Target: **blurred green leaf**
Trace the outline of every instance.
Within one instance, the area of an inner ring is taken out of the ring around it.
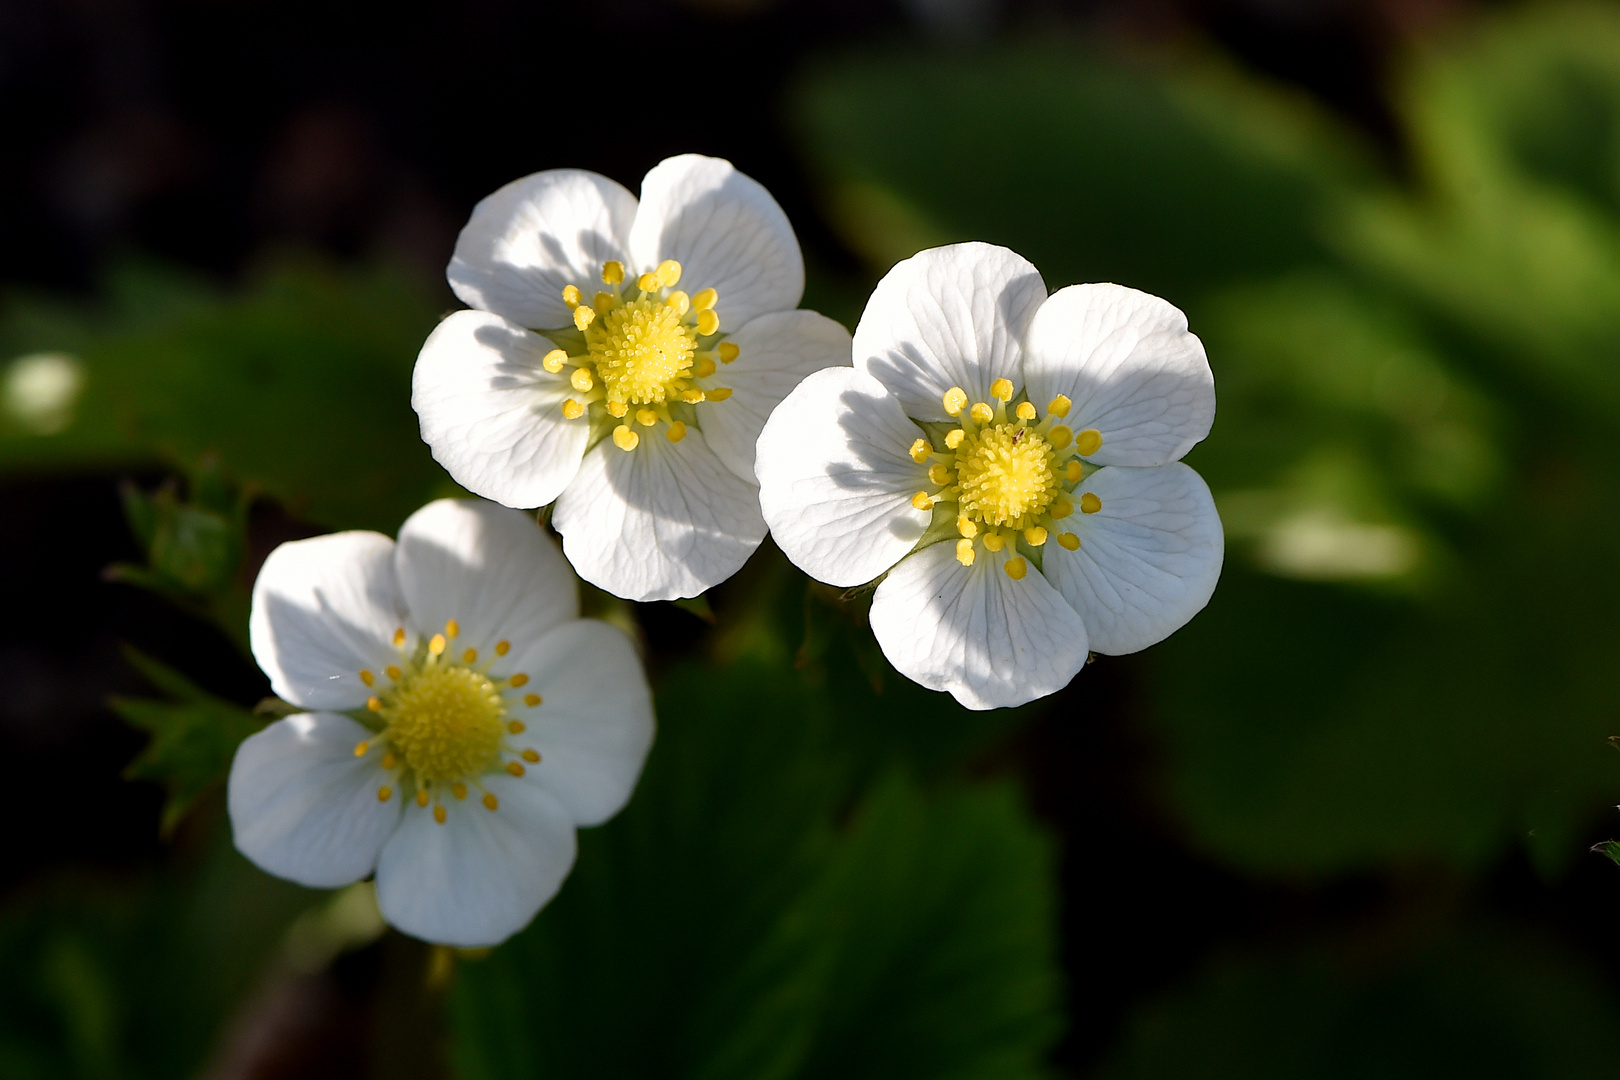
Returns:
[[[659,691],[660,739],[633,802],[612,824],[582,834],[579,863],[563,892],[526,931],[487,959],[463,964],[453,996],[460,1068],[470,1080],[560,1075],[703,1077],[1016,1077],[1044,1075],[1040,1062],[1060,1029],[1049,854],[1046,844],[1006,786],[926,791],[897,773],[851,788],[856,771],[830,738],[829,701],[778,668],[745,659],[727,672],[689,666],[671,673]]]
[[[132,760],[125,772],[127,778],[161,782],[167,793],[161,824],[164,834],[170,834],[198,797],[225,777],[240,741],[263,727],[263,720],[234,704],[206,692],[178,672],[127,646],[124,655],[155,687],[170,696],[170,701],[120,697],[112,700],[112,707],[127,723],[151,736],[148,745]]]

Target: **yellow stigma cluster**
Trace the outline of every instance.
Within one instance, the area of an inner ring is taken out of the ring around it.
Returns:
[[[1037,550],[1053,537],[1065,550],[1076,550],[1081,545],[1077,535],[1057,525],[1077,509],[1071,493],[1085,473],[1081,459],[1097,452],[1103,440],[1096,428],[1075,433],[1061,422],[1073,404],[1062,394],[1048,403],[1044,420],[1033,403],[1025,400],[1008,411],[1015,392],[1011,381],[1002,377],[990,384],[995,406],[983,401],[968,407],[968,394],[958,386],[943,394],[944,410],[960,424],[946,434],[942,450],[920,437],[910,448],[911,457],[920,464],[930,463],[929,480],[936,490],[920,490],[911,501],[918,510],[930,510],[939,503],[956,503],[958,540],[955,554],[963,566],[974,564],[978,546],[999,553],[1009,543]],[[1004,563],[1005,572],[1016,581],[1025,577],[1029,568],[1026,559],[1015,554]],[[1082,514],[1101,510],[1100,498],[1087,491],[1078,498]]]
[[[676,443],[685,437],[690,408],[699,403],[724,401],[733,393],[730,388],[706,385],[721,364],[730,364],[740,353],[735,343],[717,340],[721,327],[716,290],[707,287],[693,296],[674,288],[683,274],[679,262],[668,260],[628,284],[625,269],[617,260],[604,263],[601,276],[605,288],[588,301],[579,286],[568,284],[561,295],[573,314],[574,329],[583,337],[583,350],[573,353],[559,347],[543,357],[543,367],[554,374],[570,369],[569,380],[574,392],[560,407],[566,420],[589,419],[593,410],[619,421],[611,433],[615,445],[629,452],[641,441],[635,425],[649,428],[664,425],[666,438]]]
[[[378,788],[377,797],[386,803],[397,790],[410,792],[418,808],[432,807],[433,818],[442,825],[447,819],[445,791],[457,801],[466,800],[471,787],[483,792],[480,801],[488,811],[498,810],[498,797],[484,789],[480,779],[498,768],[517,777],[542,759],[535,749],[514,746],[508,737],[523,734],[527,725],[511,716],[508,694],[528,684],[529,676],[520,672],[499,680],[488,673],[492,663],[509,652],[511,643],[502,640],[493,647],[494,657],[480,663],[477,649],[467,648],[457,655],[449,644],[461,633],[458,622],[451,619],[443,631],[407,650],[407,633],[400,627],[392,640],[401,655],[381,673],[389,685],[379,688],[379,675],[367,669],[358,672],[363,684],[377,691],[367,701],[367,712],[382,725],[376,736],[355,745],[355,757],[377,754],[390,781]],[[543,703],[539,693],[524,693],[522,704],[531,709]]]

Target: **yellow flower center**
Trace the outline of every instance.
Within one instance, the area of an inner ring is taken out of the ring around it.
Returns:
[[[433,664],[405,678],[384,701],[379,714],[387,723],[386,737],[406,765],[424,783],[441,783],[486,772],[498,759],[503,736],[505,711],[499,691],[488,677],[473,668]]]
[[[721,338],[716,289],[706,287],[693,296],[674,288],[683,273],[679,262],[668,260],[628,284],[624,266],[615,260],[604,263],[601,277],[608,291],[598,291],[590,301],[576,284],[566,286],[561,295],[573,314],[574,329],[584,336],[584,353],[555,348],[543,358],[542,367],[556,375],[569,368],[568,381],[575,393],[564,401],[560,411],[565,419],[592,422],[603,413],[619,422],[612,430],[613,443],[627,452],[635,449],[641,438],[634,425],[650,428],[663,425],[667,439],[678,443],[685,437],[687,420],[695,417],[692,406],[729,399],[732,389],[707,383],[721,364],[731,364],[739,355],[738,346]]]
[[[964,438],[956,453],[956,470],[960,488],[959,503],[961,514],[974,521],[1021,529],[1045,512],[1061,491],[1053,466],[1056,452],[1043,436],[1023,424],[1004,423],[991,426]]]

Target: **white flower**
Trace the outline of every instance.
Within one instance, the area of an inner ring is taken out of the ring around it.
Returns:
[[[551,522],[563,536],[564,552],[584,579],[624,598],[649,601],[696,595],[734,574],[765,536],[753,470],[754,442],[771,409],[808,373],[850,361],[850,336],[839,324],[811,311],[795,310],[803,292],[803,259],[786,215],[765,189],[722,160],[686,154],[660,163],[643,180],[641,202],[615,181],[583,170],[547,170],[508,184],[478,204],[459,238],[447,277],[459,297],[474,308],[447,317],[424,344],[415,369],[412,402],[435,458],[467,489],[511,507],[534,507],[557,501]]]
[[[907,677],[978,709],[1020,704],[1061,689],[1081,669],[1090,651],[1128,654],[1163,639],[1204,608],[1223,564],[1224,538],[1213,501],[1200,476],[1177,460],[1208,433],[1214,414],[1213,378],[1201,344],[1178,309],[1151,295],[1110,284],[1073,285],[1050,296],[1035,267],[1006,248],[963,243],[923,252],[895,266],[875,289],[854,335],[854,368],[813,373],[781,403],[762,431],[756,461],[764,515],[779,546],[802,570],[835,586],[856,586],[887,573],[873,596],[870,624],[888,659]]]
[[[575,828],[605,822],[627,802],[653,738],[652,703],[641,665],[626,634],[602,622],[578,618],[577,584],[553,542],[523,513],[472,500],[440,500],[411,515],[394,541],[378,533],[354,531],[283,544],[269,556],[255,584],[250,625],[253,652],[280,697],[308,711],[279,720],[243,742],[229,774],[228,803],[237,847],[264,870],[314,888],[338,887],[374,874],[382,916],[400,930],[429,941],[466,947],[496,944],[523,927],[559,888],[575,857]]]

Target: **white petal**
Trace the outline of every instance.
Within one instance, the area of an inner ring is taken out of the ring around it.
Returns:
[[[1016,706],[1062,689],[1084,665],[1089,651],[1086,630],[1079,615],[1032,566],[1023,580],[1013,580],[1004,571],[1011,549],[993,553],[980,549],[971,568],[958,563],[953,542],[934,544],[901,561],[875,591],[870,617],[872,629],[886,657],[903,674],[928,688],[949,691],[961,704],[973,709]]]
[[[1201,341],[1188,331],[1184,313],[1165,301],[1137,290],[1110,284],[1073,285],[1054,294],[1036,313],[1029,331],[1024,373],[1029,397],[1042,411],[1057,394],[1067,395],[1075,405],[1066,423],[1076,431],[1094,428],[1103,436],[1102,448],[1088,459],[1104,465],[1151,466],[1177,460],[1209,433],[1215,410],[1213,378]]]
[[[1033,264],[1006,248],[975,242],[925,250],[893,267],[877,285],[861,317],[853,338],[854,365],[884,383],[899,399],[907,415],[923,420],[947,421],[942,395],[955,385],[965,390],[971,402],[990,401],[989,388],[994,379],[1005,377],[1021,387],[1023,342],[1031,317],[1046,295],[1045,285]]]
[[[711,449],[733,472],[753,484],[755,445],[762,427],[774,408],[805,376],[824,368],[850,365],[851,334],[840,324],[813,311],[797,310],[762,315],[739,329],[729,340],[739,346],[740,354],[731,364],[721,366],[713,377],[701,381],[701,385],[732,387],[733,395],[725,401],[700,403],[696,408],[698,423]]]
[[[532,676],[528,687],[543,697],[539,707],[514,706],[513,715],[523,721],[527,729],[509,742],[539,751],[541,762],[530,766],[526,776],[563,803],[578,826],[598,825],[618,812],[631,795],[654,737],[653,704],[641,663],[628,636],[614,626],[586,618],[558,628],[522,653],[512,652],[515,668]]]
[[[498,316],[476,311],[463,311],[450,315],[430,334],[419,355],[413,376],[412,405],[420,417],[421,434],[434,456],[463,487],[513,507],[538,507],[554,500],[576,472],[588,441],[589,420],[563,418],[562,402],[576,395],[565,373],[553,374],[541,367],[542,357],[554,347],[551,342]]]
[[[426,941],[462,947],[492,946],[522,929],[555,894],[571,868],[575,855],[575,831],[567,810],[539,786],[498,772],[484,777],[481,784],[499,800],[496,812],[486,809],[475,790],[465,800],[445,799],[446,821],[442,825],[434,820],[431,807],[408,806],[400,826],[381,852],[376,871],[377,900],[384,919],[399,930]]]
[[[1072,553],[1050,542],[1043,555],[1045,574],[1079,612],[1089,632],[1092,649],[1105,654],[1128,654],[1160,641],[1182,626],[1206,605],[1216,586],[1225,553],[1222,527],[1210,491],[1196,471],[1179,462],[1150,468],[1107,467],[1087,478],[1076,491],[1096,493],[1103,505],[1096,514],[1076,513],[1059,524],[1080,537],[1081,547]]]
[[[774,411],[759,438],[757,463],[762,511],[778,547],[800,568],[817,579],[843,588],[868,582],[889,568],[915,546],[930,521],[932,511],[918,511],[910,502],[918,490],[931,489],[926,466],[911,459],[908,448],[923,432],[905,415],[896,399],[876,380],[850,368],[831,368],[808,376]]]
[[[574,283],[589,297],[600,281],[603,262],[612,260],[627,262],[627,242],[637,207],[635,196],[618,183],[594,173],[570,168],[537,173],[509,183],[479,202],[459,236],[446,277],[459,298],[471,306],[503,316],[524,327],[541,329],[571,326],[571,313],[560,297],[564,287]]]
[[[415,512],[400,528],[395,565],[412,627],[427,636],[442,632],[451,618],[460,624],[461,635],[455,643],[458,649],[475,648],[488,657],[497,641],[507,640],[518,650],[539,639],[560,624],[577,618],[579,605],[576,581],[556,545],[529,514],[478,500],[441,499]]]
[[[630,233],[629,248],[637,267],[645,272],[668,258],[680,262],[683,272],[678,286],[692,295],[710,286],[719,292],[718,312],[723,330],[737,329],[763,313],[796,309],[803,292],[804,272],[801,251],[785,213],[764,187],[722,159],[687,154],[667,159],[652,169],[643,180],[640,207]]]
[[[757,488],[736,477],[707,446],[700,431],[691,428],[681,443],[670,443],[660,428],[638,428],[640,446],[626,453],[608,437],[588,453],[576,479],[558,500],[551,523],[562,535],[565,555],[582,578],[622,598],[643,601],[695,596],[735,574],[767,532],[759,508]]]
[[[352,531],[283,543],[265,560],[253,588],[250,627],[251,650],[279,697],[303,708],[345,711],[363,706],[370,693],[358,676],[361,669],[380,671],[397,656],[390,640],[397,628],[404,625],[404,608],[398,589],[393,560],[394,541],[376,532]]]
[[[330,713],[297,714],[278,721],[246,739],[237,750],[229,775],[227,797],[235,844],[244,855],[267,872],[313,888],[332,888],[358,881],[372,872],[382,848],[399,823],[402,798],[396,791],[386,802],[378,798],[379,789],[391,780],[379,765],[380,749],[358,758],[353,750],[372,733],[348,717]]]

